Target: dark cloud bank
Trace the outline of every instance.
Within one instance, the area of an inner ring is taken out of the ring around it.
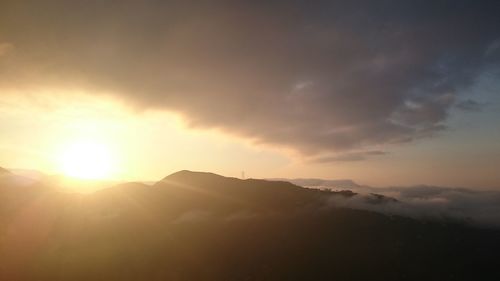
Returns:
[[[181,113],[193,127],[217,128],[264,143],[292,148],[304,154],[332,153],[371,150],[387,144],[406,142],[431,135],[444,129],[449,109],[455,105],[468,110],[477,108],[475,101],[466,101],[457,93],[472,85],[481,73],[491,71],[499,65],[500,6],[496,1],[185,1],[3,1],[0,7],[0,83],[3,88],[25,88],[34,90],[47,87],[77,88],[114,93],[140,107],[172,110]]]

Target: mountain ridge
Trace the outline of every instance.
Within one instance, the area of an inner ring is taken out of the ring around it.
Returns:
[[[309,178],[290,178],[292,179],[284,178],[269,178],[266,180],[279,181],[287,181],[300,186],[315,187],[319,187],[336,186],[342,188],[349,188],[362,187],[354,181],[350,179],[331,179]]]
[[[335,191],[301,187],[287,182],[232,178],[204,172],[180,171],[166,177],[153,186],[133,182],[123,183],[91,193],[73,193],[47,188],[18,188],[8,185],[0,190],[0,236],[9,247],[0,247],[0,279],[14,280],[2,274],[12,258],[18,265],[27,259],[37,266],[27,266],[22,269],[31,277],[20,280],[97,280],[104,276],[109,280],[197,280],[204,281],[227,280],[381,280],[445,280],[452,274],[458,277],[453,280],[471,280],[481,267],[481,276],[499,276],[496,263],[498,259],[500,230],[479,228],[449,219],[419,219],[376,212],[375,206],[400,208],[400,204],[377,196],[363,197],[351,191]],[[370,207],[364,210],[351,208],[350,202],[360,202]],[[22,234],[11,230],[15,227],[22,230]],[[34,246],[32,241],[44,241]],[[414,278],[407,279],[409,271]],[[61,268],[66,268],[62,276]]]
[[[3,175],[12,174],[9,170],[4,168],[0,167],[0,176]]]

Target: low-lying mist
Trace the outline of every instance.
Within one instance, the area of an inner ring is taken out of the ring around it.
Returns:
[[[295,179],[291,179],[287,181],[301,186],[328,191],[332,191],[334,195],[330,197],[329,204],[334,207],[338,207],[373,211],[390,215],[397,215],[419,219],[440,220],[453,220],[484,227],[500,227],[500,191],[488,190],[475,190],[464,188],[455,188],[423,185],[402,187],[372,187],[359,185],[352,181],[348,180]],[[338,196],[339,192],[345,196]]]

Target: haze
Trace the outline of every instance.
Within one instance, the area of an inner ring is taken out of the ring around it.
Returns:
[[[500,0],[103,0],[0,0],[0,281],[327,281],[500,280]]]

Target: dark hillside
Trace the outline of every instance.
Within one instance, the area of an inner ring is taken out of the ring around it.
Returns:
[[[2,206],[9,206],[8,211],[2,211],[0,234],[0,280],[260,280],[478,280],[499,280],[500,231],[492,229],[480,229],[453,222],[439,221],[421,221],[408,218],[328,206],[328,198],[335,196],[356,196],[352,193],[322,191],[303,188],[284,182],[228,178],[213,174],[182,171],[167,177],[153,186],[136,183],[122,184],[90,194],[63,193],[49,188],[26,189],[21,199],[1,196]]]

